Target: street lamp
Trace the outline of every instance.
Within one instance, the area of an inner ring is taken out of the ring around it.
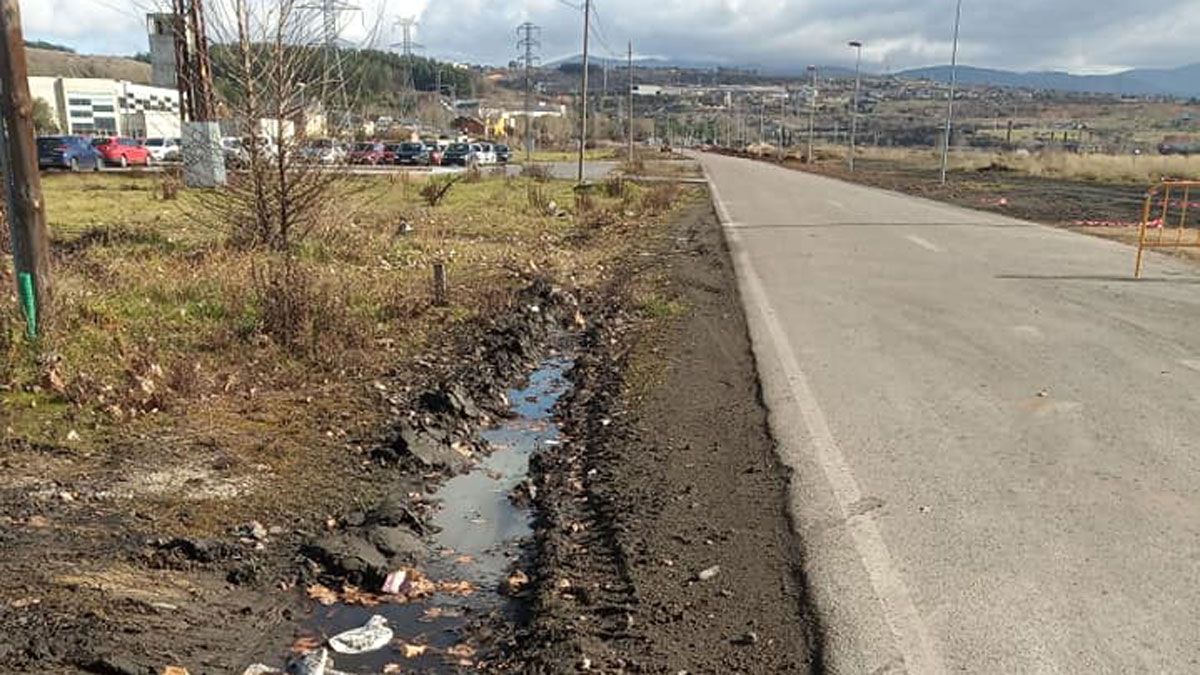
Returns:
[[[811,75],[812,85],[810,108],[808,136],[807,159],[807,163],[811,166],[814,161],[814,146],[815,120],[817,108],[818,84],[818,67],[815,65],[809,65],[807,69]]]
[[[957,0],[953,39],[950,88],[947,106],[947,113],[941,161],[941,184],[945,185],[947,181],[949,146],[951,141],[952,125],[957,78],[957,59],[962,8],[962,0]]]
[[[852,41],[847,44],[857,50],[855,86],[854,92],[851,131],[850,137],[849,168],[850,172],[854,172],[855,164],[856,142],[857,126],[859,111],[859,101],[861,85],[861,64],[863,43],[860,41]]]

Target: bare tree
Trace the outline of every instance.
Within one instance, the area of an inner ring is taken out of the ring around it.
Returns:
[[[226,155],[232,170],[227,187],[203,193],[199,201],[207,217],[215,217],[228,228],[232,240],[237,246],[287,252],[330,216],[345,212],[345,199],[352,191],[353,179],[330,163],[308,135],[310,125],[322,129],[325,142],[348,143],[354,133],[349,124],[359,93],[355,71],[329,68],[327,29],[314,3],[297,0],[212,0],[207,9],[213,67],[217,82],[218,109],[224,119],[223,126],[236,137]]]

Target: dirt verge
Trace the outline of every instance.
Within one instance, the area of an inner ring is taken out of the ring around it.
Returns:
[[[697,205],[659,240],[648,242],[644,254],[605,296],[590,299],[591,321],[572,378],[576,386],[562,406],[567,443],[540,454],[535,466],[540,514],[532,622],[506,669],[523,672],[572,672],[585,668],[604,672],[799,673],[818,670],[819,648],[805,598],[799,551],[786,511],[787,472],[776,461],[731,262],[710,204]]]

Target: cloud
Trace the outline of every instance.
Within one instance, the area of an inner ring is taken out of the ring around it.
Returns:
[[[601,55],[622,55],[627,40],[633,40],[636,53],[696,61],[800,67],[807,63],[849,64],[853,55],[845,43],[852,38],[866,42],[864,61],[874,70],[944,63],[948,58],[955,0],[606,0],[595,0],[595,51]],[[1002,68],[1101,71],[1133,66],[1174,66],[1197,60],[1192,43],[1200,27],[1200,0],[1107,0],[1008,0],[1002,3],[979,0],[964,0],[961,60],[966,64]],[[344,14],[342,27],[350,40],[362,40],[379,26],[382,45],[399,40],[392,23],[399,16],[418,16],[417,38],[430,56],[460,61],[504,63],[516,57],[516,26],[527,20],[542,25],[543,56],[551,58],[578,53],[582,34],[581,0],[357,0],[363,11]],[[86,52],[129,53],[146,50],[141,15],[157,0],[21,0],[28,37],[65,42]]]

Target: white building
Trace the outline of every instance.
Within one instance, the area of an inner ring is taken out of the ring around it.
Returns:
[[[136,84],[125,81],[95,78],[29,77],[29,84],[32,97],[46,101],[62,133],[72,135],[115,135],[139,138],[154,137],[179,137],[181,133],[180,106],[178,90]]]

